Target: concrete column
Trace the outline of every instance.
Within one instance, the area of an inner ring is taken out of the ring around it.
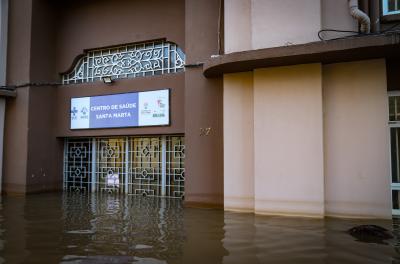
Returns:
[[[185,142],[186,146],[185,173],[186,177],[185,186],[185,204],[190,205],[212,207],[222,207],[223,201],[223,132],[222,124],[223,112],[222,102],[223,98],[222,85],[222,78],[208,79],[204,77],[202,67],[196,68],[186,68],[185,77]],[[186,63],[204,62],[214,54],[218,54],[218,22],[220,2],[213,0],[185,0],[185,39]]]
[[[253,72],[245,72],[247,73],[228,74],[224,75],[223,115],[224,127],[224,208],[227,210],[246,211],[254,212],[254,139],[253,98]]]
[[[28,138],[29,130],[28,125],[30,101],[29,101],[30,87],[17,88],[17,98],[13,99],[7,99],[7,109],[5,121],[4,132],[3,181],[3,192],[10,193],[26,193],[27,172]],[[9,4],[8,22],[9,28],[7,43],[7,84],[13,84],[30,83],[30,78],[31,39],[32,33],[32,0],[11,0]]]
[[[7,33],[8,25],[8,0],[1,0],[0,5],[0,86],[6,85],[6,76],[7,54],[7,39],[8,31]],[[6,101],[5,97],[0,97],[0,194],[2,193],[3,171],[3,151],[4,133],[5,111],[5,107]]]
[[[385,59],[376,60],[334,64],[323,66],[324,108],[324,134],[325,156],[326,215],[335,216],[391,218],[390,183],[389,133],[388,126],[388,104],[386,80]]]
[[[324,213],[324,179],[323,146],[322,93],[322,76],[320,64],[303,65],[254,70],[254,136],[255,212],[261,214],[297,215],[322,217]]]

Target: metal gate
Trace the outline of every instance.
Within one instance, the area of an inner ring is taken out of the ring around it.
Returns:
[[[391,167],[391,187],[392,209],[392,215],[400,215],[400,150],[400,92],[389,92],[389,118],[390,140],[390,145]]]
[[[66,139],[64,150],[64,190],[82,193],[93,192],[122,193],[149,196],[162,196],[180,198],[184,198],[184,188],[185,170],[184,165],[185,153],[184,136],[160,136],[158,137],[129,137],[107,138],[90,138]]]

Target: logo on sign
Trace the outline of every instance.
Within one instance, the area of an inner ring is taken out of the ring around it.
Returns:
[[[159,108],[165,108],[165,105],[162,101],[162,99],[158,99],[157,102]]]
[[[72,120],[76,120],[77,119],[77,115],[78,111],[76,107],[73,107],[71,111],[71,118]]]
[[[164,102],[163,104],[163,99],[159,98],[158,100],[157,98],[156,104],[157,102],[158,109],[155,109],[153,112],[152,117],[157,118],[161,118],[165,117],[165,108],[166,104]]]
[[[89,112],[87,108],[85,107],[83,107],[80,112],[81,112],[81,114],[80,118],[83,119],[87,119],[89,118],[88,113]]]
[[[151,110],[149,108],[149,104],[148,102],[144,102],[143,104],[144,110],[141,111],[142,116],[143,115],[147,114],[151,114]]]

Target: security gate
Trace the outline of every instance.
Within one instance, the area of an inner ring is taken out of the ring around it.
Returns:
[[[391,186],[392,208],[392,215],[400,215],[400,150],[400,92],[389,92],[389,118],[390,140],[390,145],[391,167]]]
[[[64,190],[82,193],[92,192],[123,193],[148,196],[163,196],[177,198],[184,198],[184,184],[185,172],[184,165],[185,153],[184,136],[160,136],[158,137],[130,137],[108,138],[90,138],[66,139],[64,150]]]

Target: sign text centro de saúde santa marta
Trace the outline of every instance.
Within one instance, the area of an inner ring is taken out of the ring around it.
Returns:
[[[170,124],[169,98],[170,94],[170,89],[163,89],[163,90],[118,94],[99,96],[71,98],[70,120],[70,129],[83,129],[106,128],[154,126],[162,126]]]

